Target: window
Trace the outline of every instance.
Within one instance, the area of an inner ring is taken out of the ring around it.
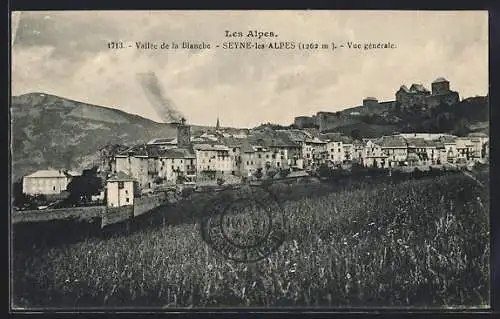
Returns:
[[[124,182],[123,181],[119,181],[118,183],[118,187],[119,189],[123,189],[124,187]]]
[[[128,190],[125,190],[125,194],[128,195]]]
[[[236,152],[236,148],[233,148],[233,152]]]
[[[258,158],[260,159],[261,158],[261,154],[258,154]]]
[[[53,185],[53,191],[57,190],[56,189],[55,185],[54,187]]]
[[[129,202],[129,198],[127,196],[126,201],[128,204]]]

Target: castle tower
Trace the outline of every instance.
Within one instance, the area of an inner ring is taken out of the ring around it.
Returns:
[[[191,142],[190,126],[186,124],[186,120],[183,117],[177,127],[177,147],[180,148],[187,148],[190,146]]]
[[[217,117],[216,128],[216,130],[219,130],[220,128],[220,124],[219,117]]]
[[[378,105],[378,99],[374,97],[365,97],[367,98],[363,99],[363,106],[366,108],[376,108]]]
[[[449,81],[442,77],[440,77],[433,82],[432,81],[431,87],[432,91],[432,95],[437,95],[446,94],[450,92],[450,86]]]

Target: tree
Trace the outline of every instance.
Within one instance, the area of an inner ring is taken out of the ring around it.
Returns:
[[[255,171],[254,175],[259,181],[261,179],[263,175],[262,170],[262,168],[257,168],[256,173]]]
[[[100,190],[101,190],[102,180],[97,173],[97,166],[83,171],[81,176],[74,177],[70,182],[67,187],[70,194],[67,200],[72,203],[87,202],[91,202],[91,196],[99,194]]]
[[[35,199],[31,196],[27,195],[23,193],[22,180],[20,179],[13,183],[12,189],[13,205],[16,207],[35,207],[33,199]]]
[[[220,178],[217,178],[217,185],[222,186],[225,182],[225,181],[222,177],[218,177]]]
[[[282,169],[281,168],[279,172],[280,176],[280,177],[285,178],[290,174],[290,169],[286,168],[288,169],[283,168]]]
[[[270,169],[266,171],[267,176],[271,179],[275,177],[277,173],[277,171],[273,169]]]
[[[189,199],[194,192],[194,188],[190,187],[183,187],[180,193],[181,198],[184,199]]]
[[[318,169],[317,171],[319,176],[322,178],[331,178],[332,176],[332,170],[329,166],[325,164],[321,164]]]

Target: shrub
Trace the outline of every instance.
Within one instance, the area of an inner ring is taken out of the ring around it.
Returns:
[[[279,174],[281,178],[286,178],[290,173],[291,172],[289,168],[283,168],[279,170]]]
[[[263,177],[262,168],[257,168],[256,172],[254,174],[255,178],[257,178],[259,180]]]
[[[217,185],[222,186],[225,182],[225,181],[222,177],[218,177],[220,178],[217,178]]]

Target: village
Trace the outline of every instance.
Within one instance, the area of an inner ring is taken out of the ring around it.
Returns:
[[[329,123],[338,115],[320,112],[315,117],[296,116],[294,125],[287,127],[260,126],[254,129],[238,129],[222,127],[217,116],[215,127],[193,134],[191,127],[184,118],[174,123],[178,135],[174,138],[157,137],[145,143],[130,146],[111,144],[102,146],[99,151],[99,159],[92,164],[101,182],[93,187],[83,184],[79,188],[91,188],[92,195],[84,204],[104,204],[108,207],[133,206],[134,198],[174,189],[178,191],[189,187],[195,190],[205,187],[251,183],[256,181],[317,176],[321,168],[349,170],[354,166],[359,167],[385,169],[390,173],[396,170],[406,172],[417,170],[466,168],[478,163],[487,163],[489,156],[489,136],[484,133],[470,133],[466,136],[456,136],[444,133],[399,133],[373,138],[356,138],[327,130]],[[418,108],[423,111],[443,103],[450,105],[459,101],[458,93],[450,89],[449,81],[441,77],[431,83],[432,91],[427,90],[422,84],[412,84],[409,90],[404,84],[395,94],[395,101],[379,103],[376,98],[365,98],[361,107],[364,112],[376,112],[386,104],[397,104],[404,108]],[[74,178],[81,178],[82,173],[62,169],[52,170],[48,168],[23,177],[22,193],[31,198],[44,198],[36,208],[41,209],[52,207],[68,196],[69,187]]]
[[[446,167],[465,167],[478,163],[487,163],[489,155],[489,137],[483,133],[471,133],[464,138],[446,134],[424,133],[402,133],[374,138],[357,139],[337,133],[321,133],[315,129],[282,129],[274,130],[270,128],[248,132],[229,133],[217,123],[214,129],[192,137],[190,127],[183,118],[177,125],[177,138],[157,138],[146,143],[127,147],[122,145],[107,145],[101,148],[97,171],[105,182],[100,192],[92,196],[93,202],[105,202],[109,208],[132,205],[135,197],[144,196],[173,187],[194,187],[228,184],[238,184],[257,180],[299,177],[315,175],[322,165],[333,169],[348,169],[354,165],[391,170],[411,171],[415,169],[424,170]],[[23,193],[33,196],[42,195],[57,199],[63,194],[71,181],[82,173],[62,170],[40,170],[23,178]]]

